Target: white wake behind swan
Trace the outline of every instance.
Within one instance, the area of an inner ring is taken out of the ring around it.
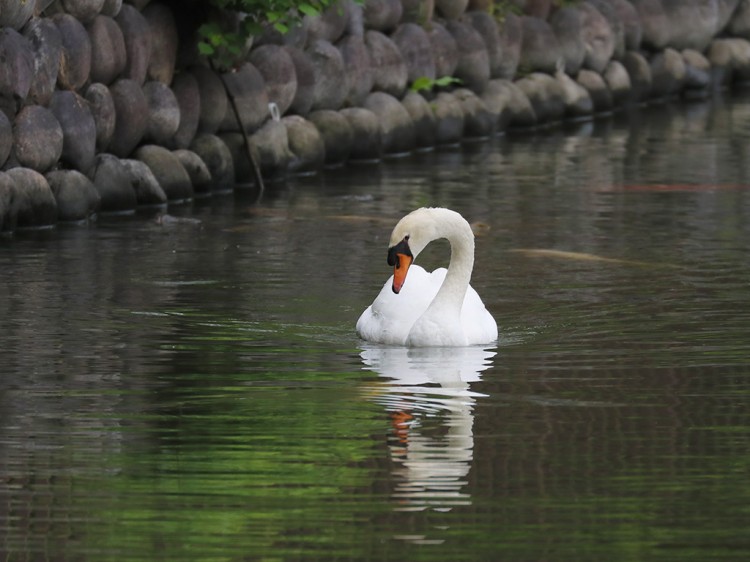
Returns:
[[[380,344],[418,347],[437,346],[462,346],[495,343],[498,334],[497,325],[475,290],[469,285],[474,263],[474,237],[470,225],[459,213],[445,208],[420,208],[402,218],[393,230],[388,251],[388,264],[394,267],[394,274],[386,283],[372,304],[361,315],[356,326],[358,334],[365,340]],[[451,257],[448,269],[440,268],[430,274],[412,262],[430,242],[445,237],[451,245]]]

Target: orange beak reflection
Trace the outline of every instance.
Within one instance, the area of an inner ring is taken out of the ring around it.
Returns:
[[[400,253],[396,253],[396,262],[394,266],[393,282],[392,287],[393,292],[397,294],[399,293],[405,281],[408,270],[413,261],[413,257],[411,255]]]

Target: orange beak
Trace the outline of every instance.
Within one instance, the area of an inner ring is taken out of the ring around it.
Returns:
[[[401,253],[396,253],[396,262],[394,266],[393,282],[392,287],[393,292],[397,294],[399,293],[405,281],[408,270],[413,261],[413,256]]]

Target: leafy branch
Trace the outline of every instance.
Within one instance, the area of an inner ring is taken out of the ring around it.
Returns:
[[[207,4],[223,13],[235,13],[239,22],[232,28],[222,21],[216,18],[211,19],[199,27],[198,31],[200,39],[198,45],[199,54],[211,58],[215,65],[223,69],[229,69],[241,62],[248,41],[251,37],[260,35],[270,26],[284,35],[293,27],[300,24],[305,16],[315,17],[339,0],[205,0]]]
[[[339,0],[204,0],[204,7],[212,8],[211,14],[198,29],[199,38],[198,52],[207,58],[211,69],[226,71],[241,65],[252,37],[262,34],[269,25],[282,34],[286,34],[292,26],[300,24],[305,16],[317,16],[326,8]],[[221,77],[240,129],[248,159],[251,165],[259,190],[258,199],[262,197],[264,190],[264,184],[260,168],[251,148],[248,133],[243,126],[235,98],[223,75]],[[227,15],[234,15],[232,26],[227,24]]]

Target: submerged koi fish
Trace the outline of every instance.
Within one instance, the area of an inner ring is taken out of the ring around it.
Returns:
[[[635,184],[633,185],[626,185],[618,186],[612,189],[613,192],[688,192],[695,193],[717,191],[750,189],[750,185],[734,184]]]
[[[519,248],[507,250],[510,252],[521,254],[527,257],[534,258],[548,258],[587,261],[592,261],[644,267],[677,267],[670,264],[656,263],[634,260],[627,260],[615,258],[610,258],[588,253],[575,252],[551,249],[532,249]]]

